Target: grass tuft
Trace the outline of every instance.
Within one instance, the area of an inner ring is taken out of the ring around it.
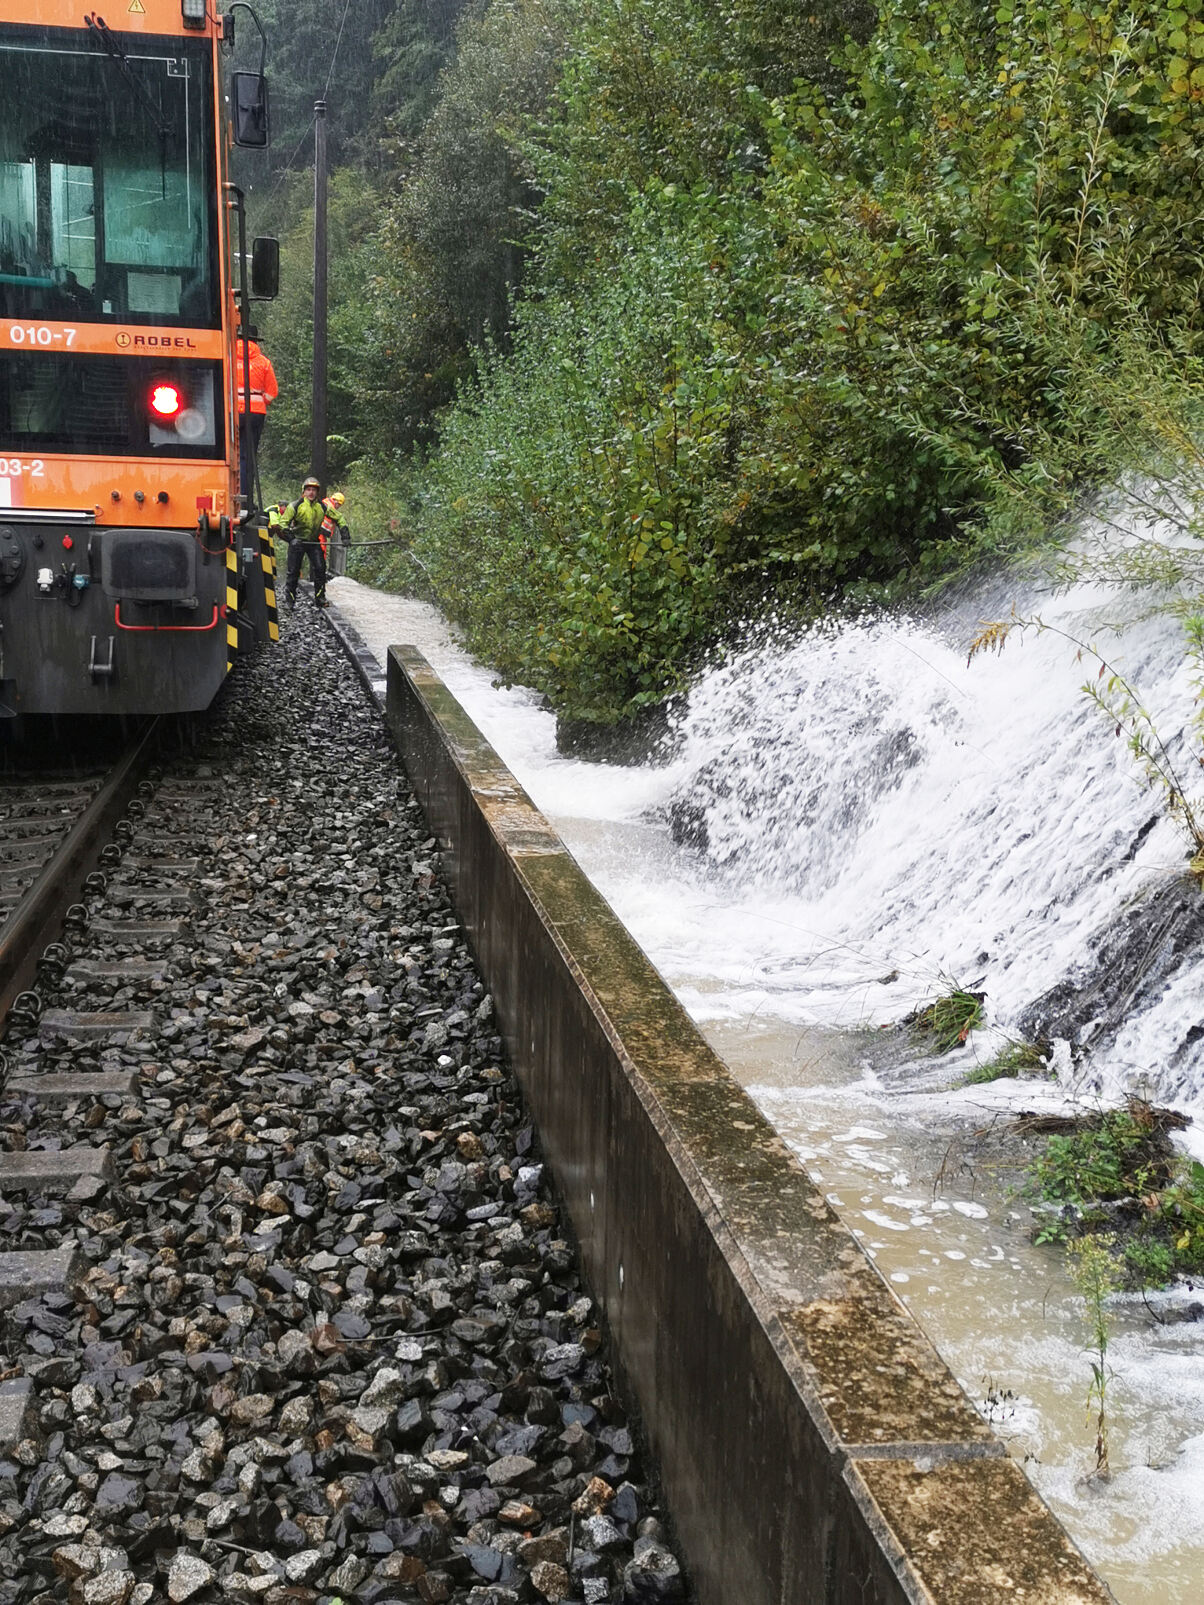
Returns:
[[[985,1084],[1000,1079],[1030,1074],[1044,1069],[1048,1061],[1049,1046],[1022,1042],[1008,1044],[991,1059],[980,1064],[966,1074],[962,1081],[963,1085]]]
[[[905,1022],[918,1034],[930,1040],[933,1051],[938,1054],[948,1053],[965,1042],[972,1031],[982,1024],[985,993],[955,989],[949,993],[937,998],[933,1003],[909,1016]]]

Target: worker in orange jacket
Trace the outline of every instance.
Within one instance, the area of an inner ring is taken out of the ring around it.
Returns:
[[[257,343],[258,329],[252,327],[247,330],[247,340],[236,339],[235,365],[240,417],[240,486],[248,508],[254,496],[254,467],[268,407],[278,394],[278,384],[272,363]],[[249,357],[250,405],[248,410],[245,384]]]

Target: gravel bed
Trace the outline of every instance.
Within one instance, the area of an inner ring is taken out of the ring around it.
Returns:
[[[162,956],[162,975],[139,980],[61,982],[50,1002],[68,1010],[153,1009],[153,1031],[82,1044],[14,1027],[3,1047],[10,1073],[136,1070],[138,1101],[111,1096],[54,1108],[4,1095],[0,1141],[7,1150],[108,1145],[118,1180],[64,1196],[13,1193],[0,1199],[0,1252],[78,1241],[85,1268],[75,1297],[54,1294],[20,1303],[3,1315],[3,1376],[34,1379],[38,1432],[0,1459],[0,1605],[145,1605],[152,1601],[376,1602],[683,1601],[687,1596],[631,1421],[612,1387],[595,1313],[562,1228],[533,1131],[439,873],[435,850],[382,727],[323,623],[305,608],[287,621],[281,646],[242,662],[187,752],[169,765],[93,915],[184,921],[184,930],[134,942],[91,930],[77,946],[88,959]],[[169,910],[147,894],[186,887],[196,906]]]

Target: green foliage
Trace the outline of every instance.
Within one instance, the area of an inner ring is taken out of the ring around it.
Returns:
[[[442,601],[466,624],[473,646],[504,673],[540,687],[562,712],[606,723],[681,685],[707,644],[772,591],[777,606],[824,609],[837,589],[858,596],[927,583],[983,549],[1011,550],[1072,505],[1086,477],[1132,458],[1104,448],[1121,414],[1141,410],[1143,368],[1164,363],[1169,344],[1194,353],[1195,263],[1204,241],[1191,193],[1191,153],[1204,112],[1173,69],[1175,31],[1162,8],[1018,1],[992,11],[969,0],[908,0],[885,11],[868,42],[837,50],[837,9],[596,0],[567,18],[563,73],[543,120],[512,123],[514,153],[539,188],[536,272],[510,342],[495,348],[447,416],[426,479],[418,544]],[[1110,345],[1113,328],[1127,329],[1123,362]],[[1129,380],[1119,399],[1107,382],[1120,368]]]
[[[1050,1136],[1032,1171],[1041,1196],[1054,1203],[1071,1203],[1082,1210],[1100,1201],[1117,1200],[1146,1190],[1152,1181],[1147,1167],[1134,1159],[1145,1152],[1147,1132],[1126,1109],[1106,1112],[1098,1122],[1070,1134]]]
[[[357,459],[349,464],[345,473],[339,477],[338,487],[347,497],[345,511],[351,524],[353,544],[387,542],[385,546],[374,545],[362,552],[354,549],[349,555],[349,574],[366,582],[373,582],[377,572],[388,574],[406,545],[398,513],[398,503],[404,491],[404,477],[396,473],[387,478],[381,476],[375,465],[366,459]]]
[[[1090,1362],[1091,1378],[1087,1395],[1088,1416],[1094,1412],[1096,1475],[1105,1479],[1110,1475],[1107,1407],[1108,1389],[1112,1374],[1107,1363],[1111,1323],[1106,1301],[1120,1286],[1113,1252],[1115,1240],[1112,1235],[1090,1234],[1069,1245],[1071,1271],[1083,1300],[1090,1337]]]
[[[371,90],[371,106],[375,119],[386,124],[392,139],[409,139],[419,135],[439,103],[439,76],[453,59],[456,27],[472,0],[398,0],[373,36],[372,47],[380,72]]]
[[[708,604],[718,570],[737,537],[712,504],[718,468],[730,447],[732,416],[741,404],[741,377],[734,367],[701,373],[695,357],[717,315],[713,281],[694,272],[697,256],[710,250],[710,240],[667,235],[662,222],[681,202],[661,189],[646,198],[640,229],[649,247],[592,295],[588,336],[582,334],[571,308],[544,302],[523,307],[516,352],[487,354],[468,405],[446,420],[440,456],[428,472],[416,548],[470,643],[503,671],[545,690],[559,705],[600,722],[662,698],[678,684],[679,666],[715,621]],[[506,418],[502,441],[481,420]]]
[[[1122,1250],[1123,1263],[1122,1278],[1124,1284],[1145,1288],[1161,1288],[1173,1279],[1176,1267],[1174,1250],[1167,1243],[1151,1238],[1136,1238],[1124,1242]]]
[[[984,994],[955,988],[909,1018],[909,1023],[915,1031],[930,1041],[934,1052],[941,1054],[949,1052],[965,1043],[972,1031],[982,1024]]]
[[[1175,1268],[1198,1274],[1204,1267],[1204,1167],[1195,1161],[1183,1159],[1176,1166],[1170,1185],[1157,1196],[1156,1205],[1161,1224],[1171,1235]]]
[[[497,0],[486,12],[468,8],[458,34],[456,55],[441,79],[441,96],[420,136],[407,148],[405,180],[383,204],[372,244],[372,270],[367,292],[372,336],[359,357],[359,376],[371,404],[366,410],[362,448],[382,460],[430,443],[435,413],[450,401],[458,383],[470,378],[485,340],[504,341],[510,324],[511,302],[522,277],[525,237],[536,196],[515,146],[514,128],[548,100],[562,46],[557,0]]]
[[[653,0],[586,0],[575,6],[565,65],[555,100],[526,148],[545,196],[541,219],[545,254],[551,284],[591,282],[625,252],[629,207],[654,184],[723,194],[765,171],[768,157],[767,115],[773,96],[789,93],[798,77],[830,77],[832,52],[847,32],[867,37],[875,9],[864,0],[841,4],[833,0],[690,0],[668,7]]]
[[[271,414],[263,448],[269,473],[290,478],[308,466],[312,359],[312,113],[328,77],[329,237],[329,446],[333,478],[359,457],[372,455],[381,479],[395,472],[394,452],[430,438],[430,416],[450,399],[457,378],[472,369],[471,346],[491,320],[505,324],[508,292],[517,283],[519,260],[506,213],[514,194],[498,200],[498,168],[506,149],[494,130],[500,102],[514,111],[519,101],[497,85],[499,66],[519,52],[520,29],[508,26],[501,3],[488,17],[480,0],[380,0],[347,9],[306,1],[263,0],[273,112],[273,144],[269,153],[235,152],[238,179],[248,191],[251,233],[276,233],[282,240],[282,296],[274,306],[257,308],[256,318],[282,384]],[[259,35],[240,21],[235,66],[259,66]],[[458,79],[455,66],[456,29],[462,18],[475,43]],[[458,117],[451,107],[475,90],[480,104]],[[464,315],[463,303],[478,309],[476,321]]]
[[[1035,1190],[1044,1203],[1061,1206],[1061,1215],[1046,1218],[1038,1232],[1037,1241],[1065,1240],[1107,1221],[1120,1236],[1119,1264],[1128,1286],[1162,1286],[1176,1274],[1194,1274],[1204,1267],[1204,1166],[1175,1152],[1165,1137],[1165,1114],[1134,1098],[1127,1107],[1103,1112],[1079,1123],[1074,1131],[1050,1136],[1029,1171]]]
[[[378,483],[405,476],[406,582],[427,586],[499,674],[540,688],[560,713],[607,724],[680,688],[715,641],[766,604],[806,614],[928,586],[983,555],[1020,552],[1092,501],[1106,522],[1116,487],[1137,484],[1157,509],[1184,470],[1202,480],[1199,298],[1204,220],[1196,199],[1198,149],[1204,147],[1204,9],[1094,0],[906,0],[881,8],[824,0],[376,0],[348,21],[346,152],[372,175],[340,174],[332,263],[332,424],[337,472],[362,458]],[[270,347],[289,377],[264,439],[270,467],[291,473],[305,466],[307,221],[303,180],[280,186],[290,291],[270,316]],[[285,68],[284,126],[301,131],[329,45],[309,0],[279,33]],[[1171,544],[1120,560],[1133,573],[1174,568]],[[372,111],[388,125],[376,144],[366,121]]]
[[[978,1065],[964,1076],[962,1085],[985,1084],[1001,1079],[1035,1073],[1045,1068],[1049,1049],[1045,1046],[1023,1042],[1013,1042],[1006,1045],[993,1058]]]

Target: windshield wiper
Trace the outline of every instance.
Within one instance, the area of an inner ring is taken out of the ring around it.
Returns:
[[[161,173],[164,197],[166,193],[166,147],[172,126],[138,80],[130,65],[128,56],[116,36],[102,17],[94,13],[85,15],[85,23],[92,35],[119,69],[130,90],[143,107],[153,123],[160,143]]]

